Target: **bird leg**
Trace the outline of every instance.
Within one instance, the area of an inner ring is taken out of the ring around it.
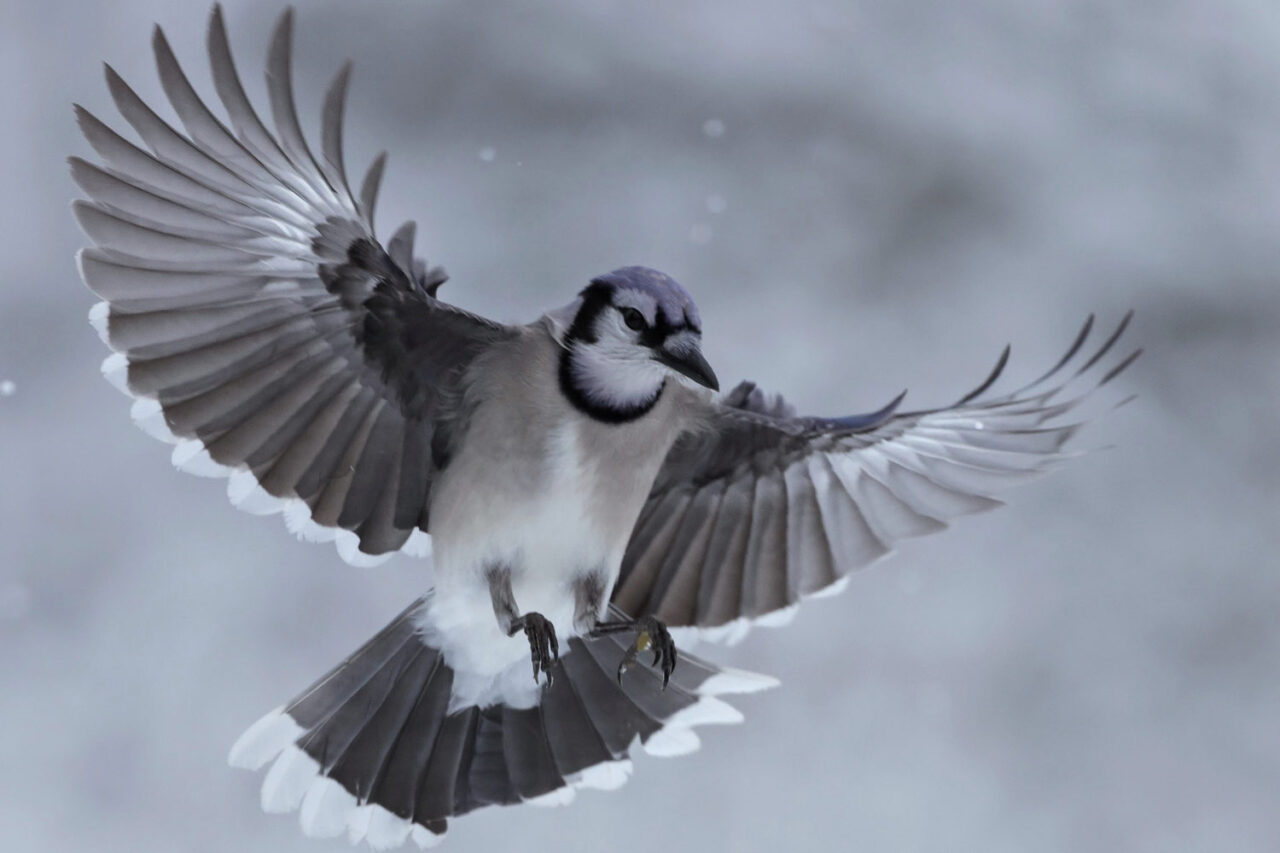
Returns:
[[[538,612],[519,613],[512,590],[510,569],[505,567],[494,567],[486,573],[493,607],[500,629],[510,637],[523,630],[529,642],[534,681],[538,682],[540,672],[545,674],[547,687],[551,685],[553,678],[551,670],[552,663],[559,660],[558,642],[553,623]]]
[[[582,637],[596,637],[627,631],[636,631],[636,640],[626,651],[617,671],[619,685],[624,673],[636,660],[640,652],[653,649],[653,665],[662,667],[664,690],[676,665],[677,657],[675,645],[664,623],[655,617],[647,616],[631,620],[601,621],[600,615],[606,606],[611,583],[601,572],[587,572],[574,581],[575,604],[574,629]]]
[[[620,685],[624,673],[636,660],[639,653],[651,649],[653,653],[652,666],[660,667],[663,677],[663,686],[665,690],[677,662],[677,654],[676,647],[665,624],[654,616],[649,615],[633,620],[598,622],[588,635],[594,637],[626,631],[636,631],[636,639],[628,648],[617,670],[617,678]]]

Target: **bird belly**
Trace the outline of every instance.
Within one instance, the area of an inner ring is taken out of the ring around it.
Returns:
[[[491,570],[509,571],[518,613],[539,612],[553,623],[564,651],[574,628],[575,581],[589,572],[599,573],[610,589],[617,575],[630,525],[621,533],[604,528],[598,523],[597,490],[584,480],[583,467],[578,462],[572,436],[563,436],[539,472],[507,470],[495,481],[484,475],[472,477],[467,484],[444,479],[432,507],[433,540],[436,586],[420,626],[429,641],[441,648],[456,673],[454,699],[457,706],[501,701],[519,706],[537,703],[528,640],[521,631],[510,637],[502,633],[492,603],[488,578]],[[487,467],[477,466],[472,470],[490,472],[499,468],[491,463]]]

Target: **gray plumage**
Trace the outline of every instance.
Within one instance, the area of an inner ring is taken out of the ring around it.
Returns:
[[[1041,387],[1068,370],[1092,329],[1091,317],[1065,356],[1049,373],[1017,391],[988,399],[981,396],[1004,370],[1007,349],[985,383],[951,407],[897,414],[901,397],[873,416],[835,419],[799,417],[780,397],[768,397],[752,383],[739,384],[712,412],[713,428],[686,433],[667,456],[629,544],[613,602],[629,613],[658,615],[672,625],[720,628],[742,618],[760,618],[821,590],[889,552],[898,540],[941,530],[952,519],[1001,505],[992,495],[1040,475],[1071,454],[1062,448],[1081,424],[1057,422],[1138,356],[1132,353],[1070,400],[1058,401],[1064,387],[1083,376],[1087,381],[1130,323],[1128,314],[1112,335],[1059,384]]]
[[[113,171],[72,158],[73,175],[93,200],[73,205],[81,225],[99,247],[81,253],[80,268],[87,284],[110,304],[101,322],[107,342],[129,358],[125,380],[130,392],[160,401],[167,429],[179,439],[198,440],[217,465],[251,469],[263,489],[274,498],[303,500],[316,524],[355,531],[361,551],[373,555],[396,551],[416,528],[426,531],[431,447],[440,406],[477,352],[512,332],[434,299],[442,273],[413,269],[411,231],[404,229],[392,243],[400,264],[375,242],[371,212],[348,191],[340,160],[342,107],[347,76],[342,72],[326,99],[324,171],[317,166],[298,125],[288,74],[290,15],[284,15],[271,44],[268,79],[272,110],[281,136],[278,144],[256,116],[233,69],[220,11],[215,9],[209,36],[215,83],[232,119],[229,132],[195,96],[159,29],[153,41],[163,86],[191,138],[183,137],[157,117],[108,66],[107,83],[122,114],[151,149],[149,153],[128,143],[80,107],[76,112],[88,140]],[[363,192],[371,204],[377,180]]]
[[[318,157],[300,126],[290,78],[291,12],[277,24],[266,61],[271,130],[249,102],[233,63],[221,11],[214,7],[207,46],[224,123],[195,92],[158,27],[152,40],[161,83],[184,131],[163,121],[109,66],[105,74],[112,99],[143,145],[132,143],[78,106],[76,119],[102,164],[71,157],[71,174],[88,197],[72,207],[93,245],[78,256],[84,282],[103,299],[90,318],[112,350],[103,372],[136,399],[133,414],[141,427],[174,444],[174,464],[196,474],[227,477],[230,500],[252,513],[280,512],[302,538],[336,541],[343,558],[360,563],[432,547],[437,586],[331,673],[245,733],[232,752],[233,764],[271,768],[263,784],[263,806],[272,811],[298,810],[308,833],[366,838],[375,846],[439,840],[449,818],[490,804],[567,801],[578,787],[611,787],[626,778],[631,748],[675,755],[697,747],[692,726],[740,719],[717,695],[770,687],[770,679],[718,668],[675,649],[668,627],[733,640],[755,621],[776,621],[807,596],[827,593],[905,538],[941,530],[954,518],[999,506],[995,493],[1053,468],[1079,425],[1062,418],[1134,360],[1112,355],[1129,317],[1094,351],[1086,352],[1092,317],[1059,363],[1033,384],[1000,396],[988,393],[1009,360],[1007,348],[987,380],[949,407],[901,413],[902,396],[873,413],[809,418],[747,381],[717,399],[718,379],[701,353],[702,319],[688,291],[667,274],[626,266],[593,279],[572,303],[523,326],[494,323],[438,299],[446,274],[414,255],[415,225],[408,221],[383,244],[374,232],[374,210],[386,159],[378,156],[353,194],[343,160],[342,124],[352,70],[344,64],[324,96]]]
[[[524,708],[496,705],[449,710],[454,673],[438,650],[424,644],[415,623],[432,604],[429,595],[415,602],[374,638],[281,710],[300,727],[292,741],[327,776],[360,802],[375,803],[404,820],[438,834],[445,830],[447,818],[487,805],[516,803],[555,793],[595,766],[625,759],[635,737],[647,743],[678,714],[708,700],[699,691],[719,670],[698,658],[685,655],[679,675],[668,690],[657,690],[657,674],[618,687],[610,670],[622,646],[614,637],[574,638],[537,706]]]

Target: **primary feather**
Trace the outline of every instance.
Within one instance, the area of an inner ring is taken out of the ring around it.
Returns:
[[[290,516],[313,537],[338,539],[342,556],[359,563],[393,552],[429,530],[428,505],[436,430],[469,363],[486,347],[511,330],[440,302],[434,294],[445,276],[412,257],[412,226],[400,230],[385,250],[373,232],[372,208],[382,167],[378,159],[358,200],[347,186],[340,133],[350,68],[344,66],[325,97],[322,158],[315,159],[299,126],[290,82],[291,14],[282,17],[271,42],[267,77],[275,134],[267,129],[247,99],[233,64],[220,9],[214,8],[208,45],[216,88],[229,114],[230,129],[219,121],[192,89],[159,28],[152,42],[163,88],[187,132],[185,136],[164,122],[108,66],[107,83],[121,112],[148,148],[133,146],[81,107],[76,110],[83,131],[107,167],[72,158],[72,174],[91,200],[75,203],[75,214],[96,246],[80,253],[80,269],[87,284],[106,301],[93,312],[96,327],[122,358],[109,361],[127,392],[160,404],[151,428],[181,446],[183,464],[232,477],[232,502],[263,513],[299,506]]]

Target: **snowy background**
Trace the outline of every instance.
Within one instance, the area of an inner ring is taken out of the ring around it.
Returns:
[[[708,355],[725,382],[749,375],[817,413],[869,410],[906,385],[917,404],[943,403],[981,378],[1005,341],[1013,342],[1015,380],[1051,364],[1090,310],[1107,325],[1136,307],[1132,341],[1148,351],[1121,384],[1141,397],[1085,434],[1085,444],[1114,445],[1012,495],[1010,507],[904,549],[856,578],[842,597],[808,604],[796,622],[711,657],[782,676],[784,689],[743,699],[744,727],[706,730],[699,755],[667,761],[643,757],[622,792],[583,794],[569,810],[491,809],[454,823],[447,850],[584,849],[691,851],[1259,851],[1280,849],[1280,40],[1280,7],[1243,0],[1125,3],[1108,0],[933,1],[432,2],[304,2],[295,56],[304,124],[314,128],[322,88],[343,57],[356,59],[347,156],[355,173],[383,146],[392,153],[379,219],[384,233],[405,217],[419,219],[419,248],[452,272],[447,298],[502,319],[528,319],[569,299],[592,275],[629,262],[658,266],[682,280],[701,303]],[[345,567],[330,547],[297,544],[279,522],[236,513],[214,483],[171,471],[166,449],[130,426],[126,402],[97,375],[105,351],[84,318],[94,299],[77,280],[66,154],[88,154],[71,120],[73,99],[117,123],[98,68],[107,59],[150,100],[159,96],[147,42],[158,20],[204,92],[203,2],[6,2],[0,12],[3,199],[0,220],[0,835],[7,849],[51,851],[342,851],[346,843],[304,840],[292,819],[258,812],[258,778],[224,766],[226,750],[242,729],[364,641],[426,585],[423,564],[401,558],[370,572]],[[229,2],[227,12],[241,70],[256,98],[274,3]]]

